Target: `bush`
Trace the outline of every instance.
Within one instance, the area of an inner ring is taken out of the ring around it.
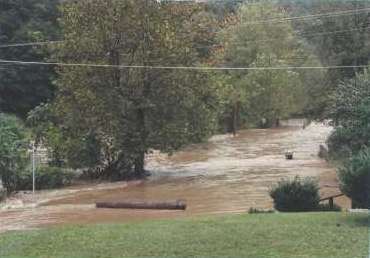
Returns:
[[[35,175],[36,186],[36,190],[51,189],[59,188],[70,185],[74,176],[74,171],[56,167],[45,167],[47,166],[38,168]],[[20,188],[23,190],[32,190],[32,173],[28,173],[20,179]]]
[[[7,115],[0,113],[0,178],[4,187],[7,191],[9,193],[17,189],[18,185],[18,180],[19,176],[25,168],[27,159],[27,146],[28,148],[27,132],[20,121],[16,117]]]
[[[368,148],[361,151],[356,155],[352,157],[349,161],[343,168],[339,170],[339,177],[341,185],[341,191],[351,198],[353,203],[356,208],[370,208],[370,149]]]
[[[274,201],[274,208],[279,211],[288,212],[292,212],[313,211],[318,209],[319,205],[320,198],[319,193],[319,187],[316,181],[308,178],[301,180],[298,176],[293,180],[282,180],[270,191],[270,195]]]

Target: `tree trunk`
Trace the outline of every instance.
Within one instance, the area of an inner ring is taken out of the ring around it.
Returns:
[[[232,114],[231,119],[231,130],[234,136],[236,135],[238,128],[239,123],[240,125],[240,102],[236,102],[233,106]]]
[[[138,177],[142,177],[145,173],[145,153],[146,152],[142,151],[135,160],[134,164],[134,168],[135,176]]]
[[[134,161],[134,169],[135,177],[142,177],[145,173],[145,168],[144,170],[145,165],[145,161],[146,143],[146,138],[147,136],[145,126],[146,128],[145,118],[145,114],[144,110],[141,108],[137,110],[137,124],[136,129],[137,127],[137,132],[140,132],[140,138],[138,143],[138,147],[136,155],[137,155]]]

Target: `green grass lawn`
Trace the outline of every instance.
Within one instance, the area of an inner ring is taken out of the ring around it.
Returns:
[[[6,258],[10,257],[86,258],[102,257],[106,258],[131,257],[273,257],[320,257],[327,258],[332,257],[367,258],[369,241],[368,230],[368,216],[359,214],[353,215],[345,213],[302,213],[300,214],[267,214],[235,215],[219,217],[140,222],[142,223],[57,227],[40,230],[0,234],[0,258]]]

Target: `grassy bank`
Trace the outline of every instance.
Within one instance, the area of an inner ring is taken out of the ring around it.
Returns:
[[[142,222],[144,223],[59,227],[35,231],[6,233],[0,235],[0,257],[4,258],[15,257],[51,257],[55,258],[132,257],[274,257],[321,257],[325,258],[334,257],[363,258],[367,256],[369,238],[368,233],[368,217],[364,215],[352,215],[344,213],[308,213],[304,214],[282,214],[236,215],[220,217]]]

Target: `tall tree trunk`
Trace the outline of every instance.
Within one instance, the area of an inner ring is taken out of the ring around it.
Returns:
[[[137,155],[134,162],[134,169],[135,175],[136,177],[140,177],[144,175],[145,171],[144,167],[145,165],[145,159],[146,143],[146,139],[145,118],[145,114],[143,109],[139,108],[137,111],[137,131],[140,132],[140,139],[138,144]]]
[[[145,156],[147,145],[147,137],[146,124],[145,120],[146,120],[145,107],[142,107],[137,110],[137,131],[140,132],[140,141],[137,156],[134,162],[134,172],[136,177],[141,177],[145,175]],[[143,57],[143,66],[149,65],[148,61],[148,57],[149,53],[148,51],[150,42],[149,36],[150,32],[150,26],[149,16],[146,16],[143,23],[143,44],[141,49]],[[143,74],[143,84],[142,99],[140,105],[146,102],[150,89],[150,72],[148,69],[144,69]],[[145,1],[144,13],[149,10],[149,1]]]
[[[238,128],[239,123],[240,125],[240,103],[238,100],[233,106],[231,122],[231,130],[234,136],[236,135]]]
[[[142,177],[145,173],[145,152],[143,151],[139,153],[135,160],[134,165],[134,172],[136,177]]]

